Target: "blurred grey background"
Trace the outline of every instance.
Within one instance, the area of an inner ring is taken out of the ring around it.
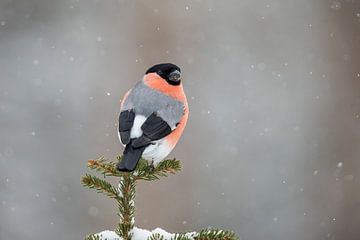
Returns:
[[[360,239],[360,65],[360,2],[355,0],[329,1],[298,0],[184,1],[69,0],[63,1],[35,0],[0,0],[0,239],[82,239],[87,234],[115,228],[118,221],[114,202],[81,186],[80,178],[86,171],[86,160],[103,156],[112,159],[123,150],[117,139],[117,118],[121,96],[140,79],[148,67],[159,62],[173,62],[182,67],[183,79],[190,106],[190,119],[182,139],[170,156],[183,160],[183,172],[154,183],[140,183],[137,189],[136,226],[149,229],[160,227],[172,232],[196,230],[208,227],[216,227],[234,230],[244,240],[272,239],[277,240]]]

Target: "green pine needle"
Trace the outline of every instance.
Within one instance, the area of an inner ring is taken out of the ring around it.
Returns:
[[[238,239],[234,232],[217,229],[203,229],[205,230],[201,230],[198,235],[194,237],[194,240],[236,240]]]
[[[86,174],[82,179],[82,184],[92,189],[96,189],[98,193],[103,193],[108,196],[112,198],[117,199],[119,198],[119,191],[108,182],[97,177],[92,175]]]
[[[170,240],[192,240],[192,238],[190,238],[187,236],[185,235],[187,234],[182,233],[179,233],[175,234],[175,236]]]
[[[89,235],[84,239],[87,240],[100,240],[101,239],[99,235],[91,234],[93,235]]]
[[[181,170],[181,164],[179,160],[174,159],[161,161],[156,167],[151,166],[151,165],[148,161],[141,159],[138,164],[137,169],[136,167],[135,173],[137,180],[143,180],[150,181],[157,180],[161,177],[165,177],[169,174],[174,174],[179,171]]]
[[[155,233],[153,234],[146,239],[148,240],[164,240],[164,236],[163,236],[158,233]]]
[[[119,172],[116,167],[117,163],[116,162],[112,162],[101,157],[102,158],[100,158],[96,160],[88,160],[88,167],[91,169],[101,173],[105,176],[114,176],[119,177],[124,175],[124,173],[123,172]],[[118,157],[119,161],[121,160],[121,157]]]

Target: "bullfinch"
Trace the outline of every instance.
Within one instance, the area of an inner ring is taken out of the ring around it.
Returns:
[[[183,89],[181,77],[181,71],[179,67],[170,63],[162,63],[153,66],[147,70],[142,80],[126,93],[121,102],[121,108],[119,118],[119,138],[125,148],[121,162],[116,167],[120,171],[130,172],[134,170],[138,162],[141,157],[149,161],[153,164],[156,164],[163,160],[172,150],[179,140],[183,132],[187,122],[189,112],[187,99]]]

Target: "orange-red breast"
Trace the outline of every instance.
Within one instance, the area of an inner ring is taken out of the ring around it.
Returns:
[[[141,157],[156,164],[163,160],[171,151],[176,145],[182,134],[187,122],[189,112],[187,100],[183,88],[181,78],[181,71],[179,67],[170,63],[162,63],[149,68],[146,72],[142,80],[126,93],[121,104],[121,110],[119,118],[119,139],[125,146],[122,160],[117,167],[119,171],[133,171]]]

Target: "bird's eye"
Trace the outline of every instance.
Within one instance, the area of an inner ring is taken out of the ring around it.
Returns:
[[[163,72],[161,70],[158,70],[157,72],[160,76]]]

